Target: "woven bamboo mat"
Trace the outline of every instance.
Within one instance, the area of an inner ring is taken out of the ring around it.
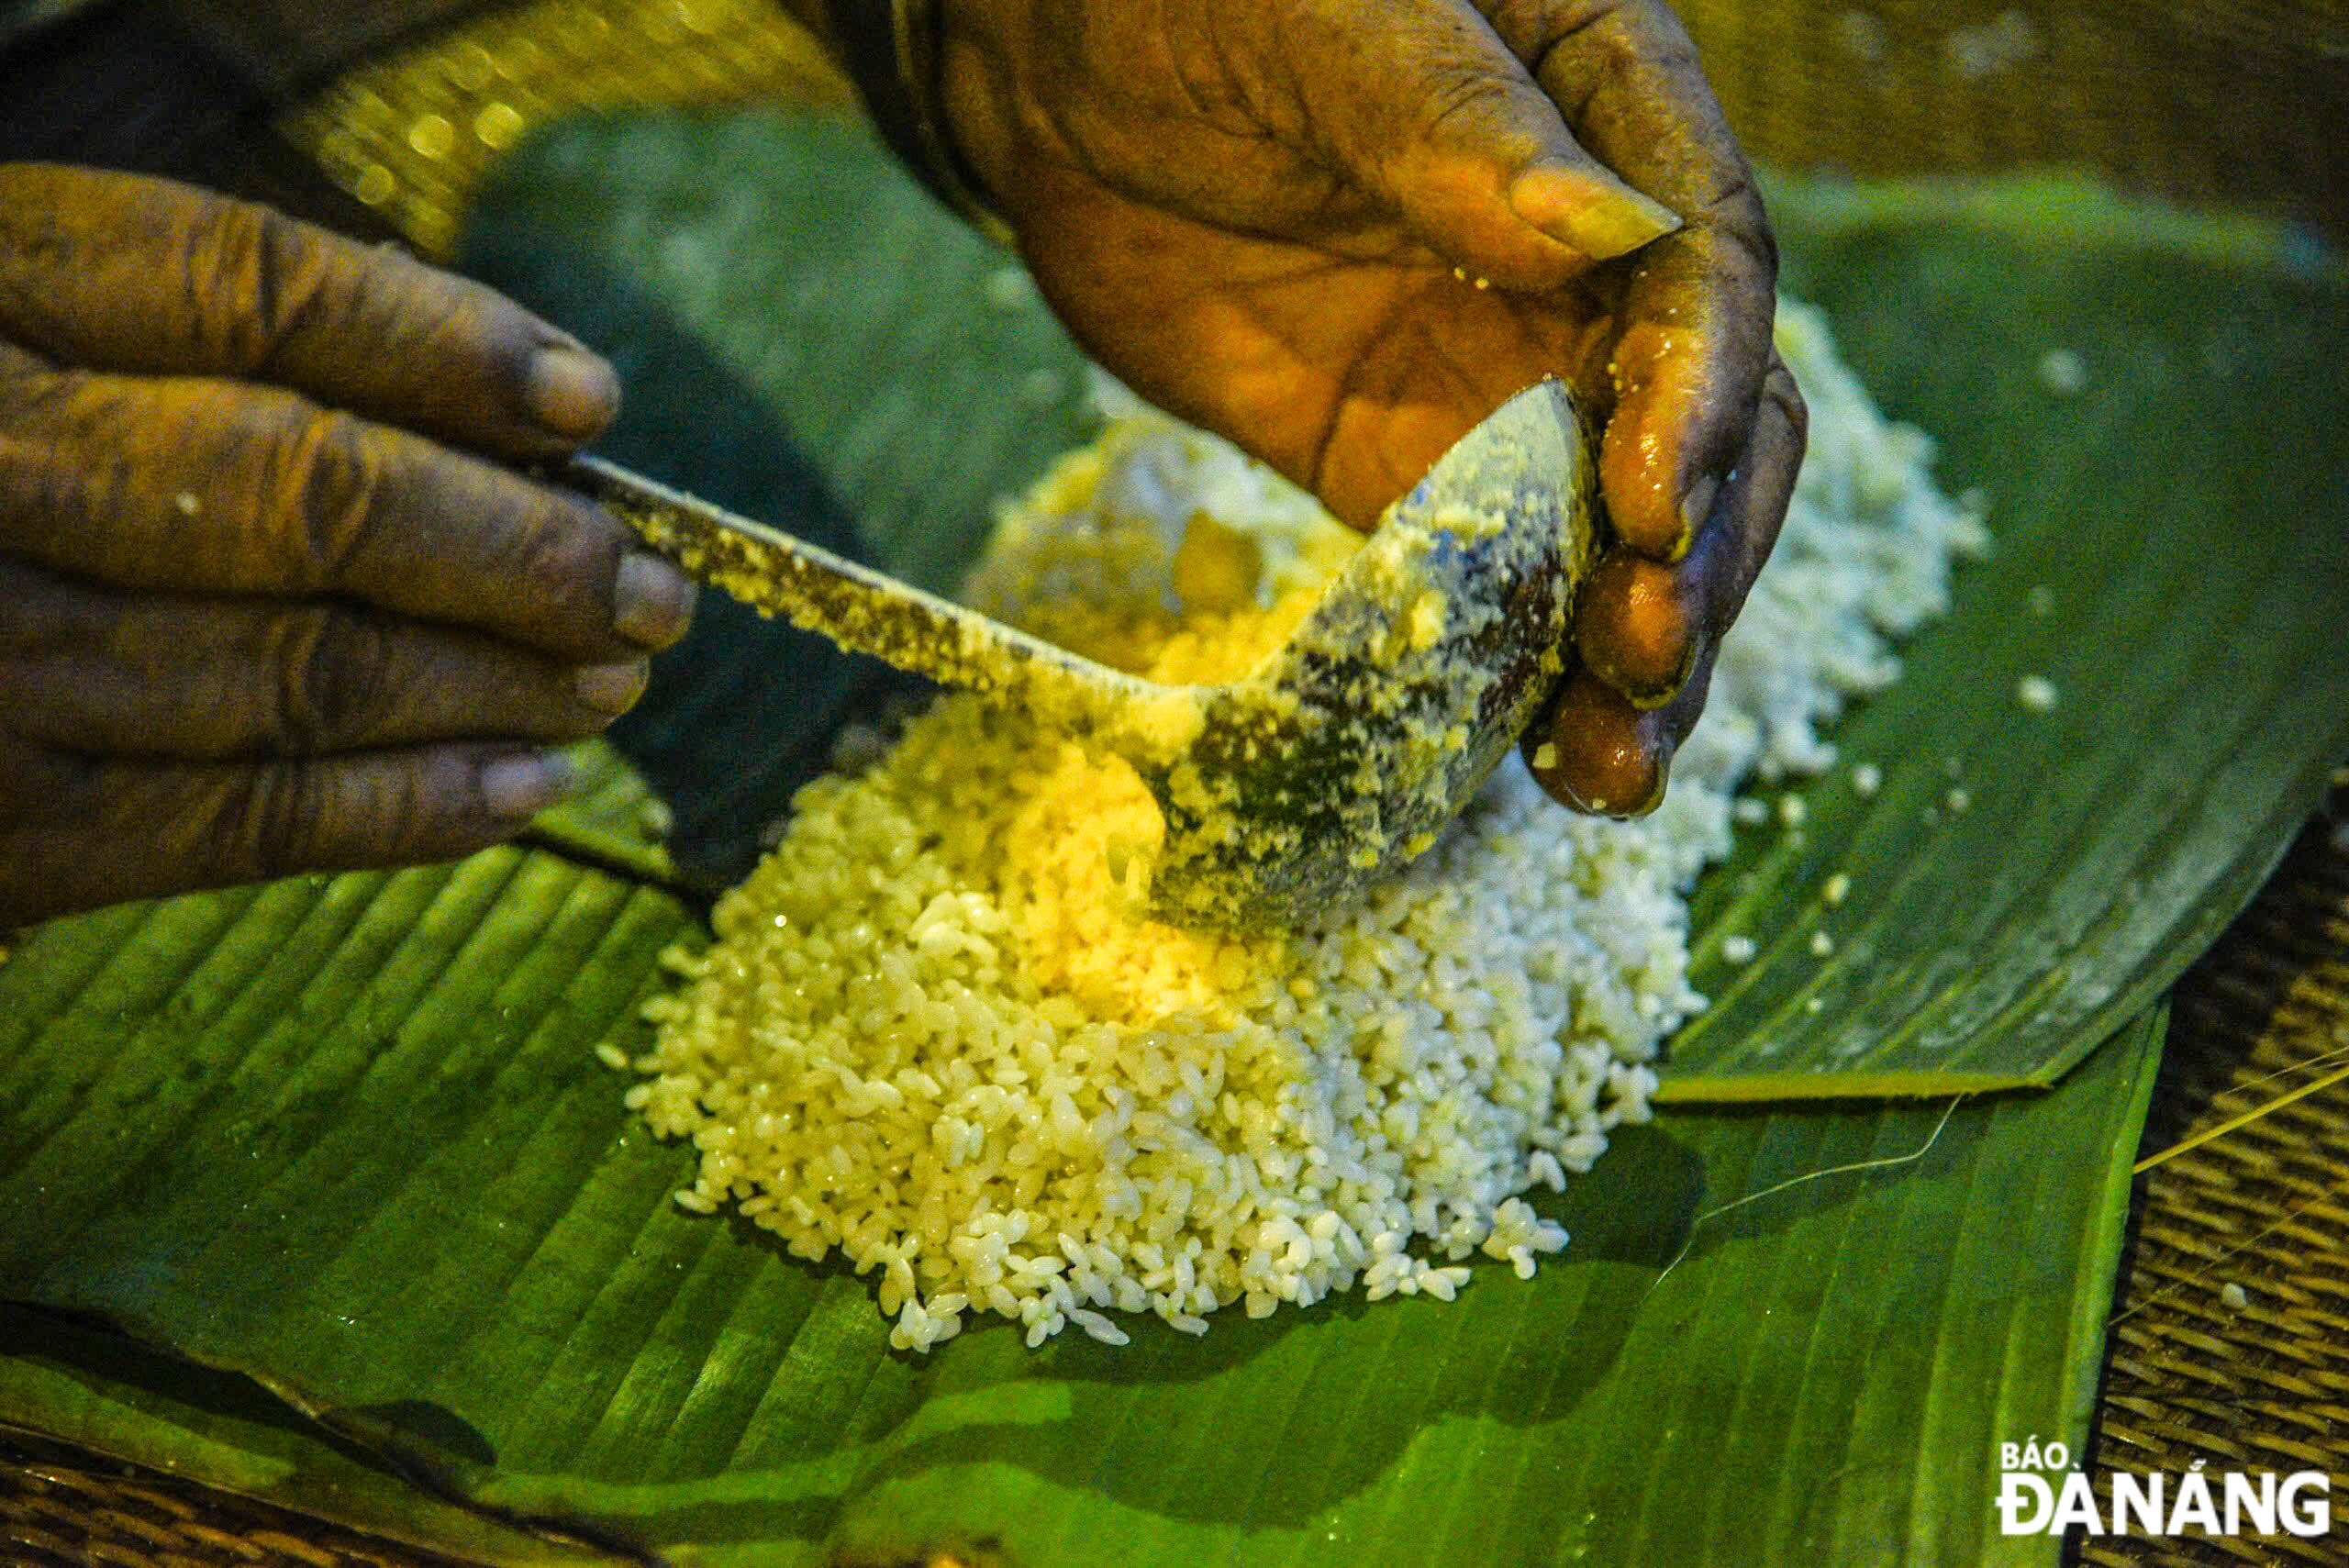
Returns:
[[[2134,1231],[2116,1298],[2094,1453],[2100,1491],[2114,1469],[2179,1476],[2199,1460],[2213,1470],[2330,1471],[2338,1513],[2349,1470],[2349,1083],[2342,1083],[2154,1169],[2137,1183]],[[2341,787],[2311,821],[2260,897],[2176,990],[2169,1041],[2143,1148],[2155,1153],[2310,1080],[2298,1065],[2349,1049],[2349,786]],[[27,1568],[447,1568],[451,1561],[54,1443],[0,1433],[0,1562]],[[2073,1541],[2079,1561],[2099,1568],[2214,1563],[2343,1563],[2349,1561],[2349,1519],[2328,1540]]]
[[[2349,83],[2336,68],[2349,14],[2320,0],[2233,0],[2218,6],[2069,0],[2033,21],[2017,10],[1955,30],[1935,0],[1896,0],[1818,19],[1817,7],[1694,0],[1684,7],[1742,135],[1765,156],[1871,172],[2085,160],[2183,197],[2214,193],[2349,230],[2334,116]],[[2138,1182],[2133,1236],[2116,1297],[2093,1459],[2100,1484],[2116,1470],[2178,1475],[2199,1460],[2212,1469],[2328,1470],[2339,1515],[2349,1466],[2349,1082],[2154,1169]],[[358,72],[277,127],[351,195],[430,255],[446,252],[467,189],[529,126],[579,106],[729,102],[772,95],[839,102],[841,86],[766,0],[518,0],[458,32]],[[2144,1149],[2157,1151],[2307,1081],[2293,1067],[2349,1046],[2349,786],[2336,789],[2255,904],[2179,986]],[[33,1568],[103,1563],[128,1568],[448,1568],[443,1558],[41,1440],[0,1432],[0,1563]],[[2088,1565],[2349,1562],[2349,1518],[2332,1539],[2070,1544]],[[2223,104],[2228,113],[2176,114],[2176,103]],[[2182,153],[2169,144],[2199,127],[2204,132]],[[2240,116],[2264,105],[2256,136]]]
[[[2336,1527],[2330,1540],[2247,1539],[2076,1543],[2087,1564],[2349,1562],[2349,1082],[2339,1083],[2153,1169],[2138,1180],[2133,1236],[2115,1300],[2095,1452],[2100,1493],[2113,1470],[2182,1475],[2198,1461],[2212,1471],[2330,1472]],[[2322,1075],[2303,1066],[2321,1058],[2336,1068],[2349,1051],[2349,788],[2337,788],[2255,902],[2176,989],[2165,1056],[2143,1147],[2157,1152]]]
[[[460,1568],[453,1560],[374,1539],[340,1527],[44,1440],[0,1431],[0,1562],[23,1568],[88,1568],[98,1563],[129,1568]]]

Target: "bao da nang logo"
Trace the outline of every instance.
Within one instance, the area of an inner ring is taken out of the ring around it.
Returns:
[[[2109,1502],[2098,1497],[2086,1473],[2070,1468],[2071,1454],[2064,1442],[2039,1444],[2034,1435],[2028,1442],[1999,1444],[2000,1485],[1997,1501],[2000,1535],[2059,1535],[2076,1527],[2093,1537],[2272,1536],[2322,1537],[2331,1530],[2330,1476],[2321,1471],[2207,1473],[2205,1462],[2197,1459],[2184,1475],[2113,1473]]]

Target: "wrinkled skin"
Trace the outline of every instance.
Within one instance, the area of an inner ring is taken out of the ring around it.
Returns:
[[[560,458],[604,428],[618,393],[609,369],[507,300],[398,254],[342,240],[255,207],[154,181],[25,164],[0,168],[0,927],[109,901],[311,870],[450,859],[504,838],[562,792],[565,770],[544,748],[596,733],[641,691],[647,653],[675,639],[690,617],[692,587],[594,506],[522,479],[507,464]]]
[[[683,634],[692,590],[593,506],[518,477],[510,465],[562,458],[604,428],[618,393],[607,366],[505,300],[390,251],[352,245],[256,208],[152,181],[21,165],[0,169],[0,927],[115,900],[317,869],[447,859],[507,836],[564,785],[550,745],[595,733],[641,691],[645,655]],[[1235,439],[1364,525],[1479,417],[1545,373],[1565,376],[1607,425],[1600,475],[1617,540],[1581,595],[1575,673],[1525,744],[1545,787],[1585,810],[1648,809],[1702,700],[1714,647],[1773,543],[1802,450],[1802,404],[1768,348],[1776,254],[1746,168],[1671,13],[1628,0],[1395,0],[1372,11],[1348,0],[944,0],[944,96],[950,127],[1062,317],[1112,371],[1160,403]]]
[[[1803,450],[1804,406],[1770,346],[1776,251],[1750,174],[1678,22],[1663,4],[1626,0],[1399,0],[1371,9],[1351,0],[947,0],[942,100],[955,140],[1058,312],[1099,360],[1149,398],[1238,442],[1319,495],[1341,519],[1365,527],[1461,435],[1510,395],[1549,373],[1565,378],[1606,425],[1599,473],[1615,540],[1577,605],[1575,669],[1524,748],[1545,788],[1582,809],[1636,815],[1660,800],[1673,752],[1700,711],[1714,651],[1776,539]]]

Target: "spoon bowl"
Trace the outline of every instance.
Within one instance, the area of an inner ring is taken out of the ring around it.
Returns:
[[[1167,829],[1151,886],[1154,910],[1179,924],[1245,928],[1307,923],[1425,850],[1466,804],[1556,689],[1575,594],[1595,553],[1593,466],[1586,432],[1564,384],[1548,380],[1514,396],[1462,439],[1386,514],[1285,645],[1244,679],[1212,684],[1164,684],[1113,670],[844,558],[591,457],[577,460],[569,477],[689,573],[754,606],[907,670],[1024,708],[1128,759],[1161,806]]]

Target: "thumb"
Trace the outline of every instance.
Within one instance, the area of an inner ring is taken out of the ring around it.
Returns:
[[[1460,269],[1508,287],[1553,288],[1591,262],[1620,255],[1680,227],[1680,218],[1609,172],[1575,139],[1557,106],[1482,17],[1460,0],[1408,0],[1367,27],[1354,6],[1315,7],[1323,65],[1308,58],[1301,70],[1307,121],[1346,178],[1384,202],[1419,239]]]

